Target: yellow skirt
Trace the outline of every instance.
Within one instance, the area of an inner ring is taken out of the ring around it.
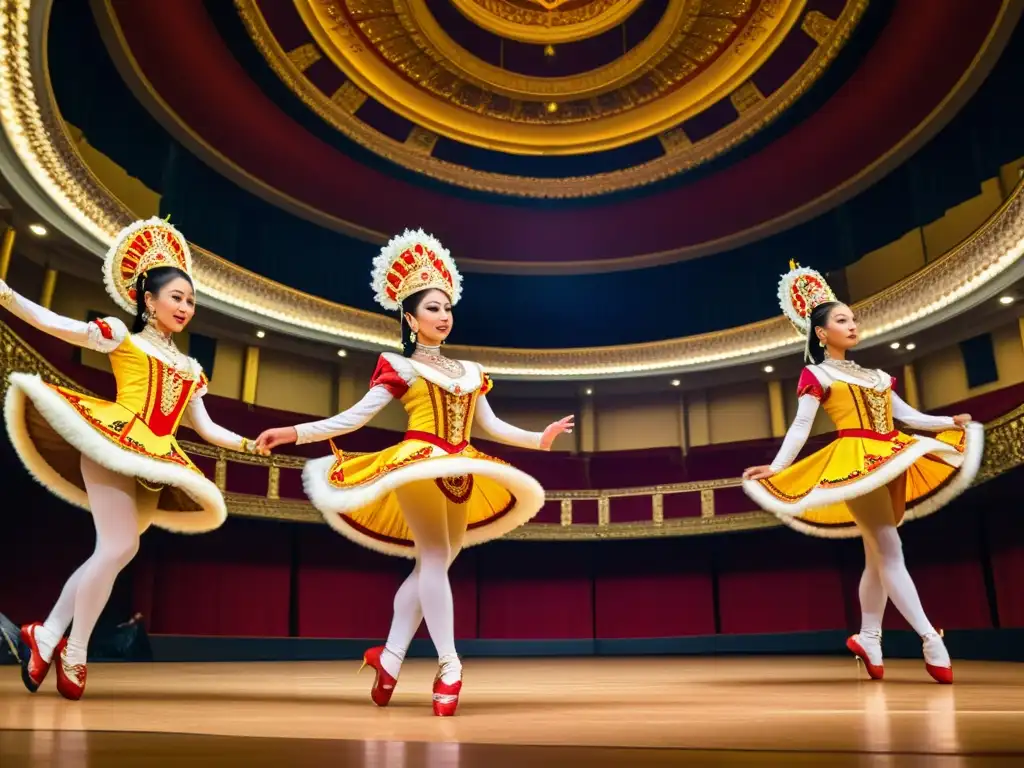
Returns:
[[[894,524],[926,516],[942,507],[969,487],[977,475],[983,451],[983,425],[971,422],[964,430],[951,430],[932,437],[912,436],[897,431],[889,435],[844,430],[831,444],[765,480],[743,481],[744,492],[763,509],[774,514],[787,525],[806,534],[836,538],[857,537],[859,533],[847,502],[884,486],[893,494]]]
[[[303,472],[304,489],[313,504],[336,531],[362,546],[393,556],[415,557],[415,545],[394,491],[409,482],[435,480],[437,492],[453,504],[466,504],[468,525],[464,546],[472,546],[500,537],[524,524],[537,514],[544,502],[544,490],[534,478],[503,461],[486,455],[468,444],[453,446],[431,436],[409,437],[400,443],[377,453],[346,458],[340,453],[307,462]]]
[[[152,524],[178,533],[200,533],[218,528],[227,518],[223,494],[194,464],[179,446],[173,435],[157,436],[135,413],[122,405],[48,384],[36,375],[13,373],[9,377],[10,386],[5,401],[5,418],[9,436],[16,451],[30,473],[56,496],[83,509],[90,508],[80,468],[81,455],[116,473],[137,478],[143,488],[160,493],[154,509],[140,510],[140,531]]]

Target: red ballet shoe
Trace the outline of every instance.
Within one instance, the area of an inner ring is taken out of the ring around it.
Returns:
[[[63,638],[53,653],[56,660],[57,689],[61,696],[67,699],[76,701],[80,699],[84,693],[87,675],[87,664],[67,664],[64,656],[67,644],[67,638]]]
[[[855,635],[848,638],[846,645],[849,650],[863,663],[871,680],[882,680],[884,677],[884,665],[880,664],[876,665],[872,663],[866,651],[860,641],[859,635]]]
[[[948,653],[945,649],[942,630],[938,630],[938,635],[929,634],[923,638],[923,648],[926,670],[935,681],[941,684],[953,684],[953,677],[951,663],[945,666],[931,663],[938,655],[948,660]]]
[[[376,674],[374,683],[371,689],[371,699],[379,707],[388,706],[398,680],[391,676],[384,668],[381,662],[381,656],[385,649],[383,645],[369,649],[365,652],[363,658],[363,663],[359,671],[368,665],[374,669]]]
[[[444,717],[454,716],[459,702],[459,698],[462,686],[461,671],[459,680],[451,684],[443,682],[440,669],[433,684],[433,711],[435,716]]]
[[[20,640],[17,644],[17,656],[21,662],[22,680],[27,690],[33,693],[37,691],[46,677],[52,663],[52,656],[50,662],[44,661],[35,638],[35,631],[43,624],[36,622],[20,627]],[[4,635],[9,645],[13,642],[5,631]]]

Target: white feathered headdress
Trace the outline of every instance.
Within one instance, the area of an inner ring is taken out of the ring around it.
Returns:
[[[453,306],[461,297],[461,277],[449,253],[436,238],[419,229],[414,231],[408,230],[391,240],[374,260],[371,286],[375,292],[375,300],[387,310],[400,311],[402,301],[410,295],[426,289],[438,289],[448,295]]]

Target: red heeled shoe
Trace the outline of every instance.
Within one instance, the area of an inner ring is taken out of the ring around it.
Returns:
[[[39,688],[46,677],[52,663],[52,656],[50,662],[44,661],[35,638],[35,630],[43,625],[39,621],[21,627],[19,641],[17,645],[17,656],[21,664],[22,678],[24,685],[29,692],[35,693]],[[6,631],[4,635],[10,645],[13,639],[8,637]]]
[[[67,664],[64,656],[67,644],[67,638],[63,638],[55,650],[54,654],[57,679],[57,690],[64,698],[75,701],[79,700],[84,693],[87,675],[87,664]]]
[[[363,658],[363,663],[359,671],[361,672],[364,667],[371,666],[375,671],[375,680],[371,692],[371,699],[379,707],[386,707],[391,699],[397,682],[396,678],[391,676],[384,668],[381,662],[381,656],[385,649],[383,645],[369,649],[365,652]]]
[[[935,681],[941,684],[953,684],[953,674],[951,663],[947,666],[941,666],[930,663],[928,659],[928,650],[929,637],[936,637],[947,657],[949,653],[945,649],[942,630],[938,630],[938,635],[929,635],[923,638],[923,647],[926,671]]]
[[[458,706],[462,683],[461,674],[459,679],[455,683],[449,684],[442,681],[440,671],[434,682],[433,689],[433,711],[435,716],[444,717],[454,716]]]
[[[871,680],[882,680],[884,677],[884,665],[880,664],[876,665],[871,662],[867,653],[859,641],[859,635],[855,635],[848,638],[846,645],[849,650],[863,663]]]

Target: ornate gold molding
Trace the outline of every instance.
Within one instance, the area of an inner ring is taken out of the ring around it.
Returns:
[[[29,0],[0,0],[0,116],[5,136],[25,172],[74,225],[94,238],[104,251],[120,229],[134,220],[134,215],[99,182],[77,152],[45,88],[34,89],[28,38]],[[478,361],[496,376],[525,378],[622,376],[723,366],[798,350],[801,343],[782,317],[724,331],[679,339],[618,347],[548,350],[454,347],[450,354]],[[1024,252],[1024,186],[1017,185],[1010,197],[970,239],[900,283],[857,305],[865,340],[884,339],[886,334],[928,322],[936,322],[995,279],[1003,279]],[[303,293],[261,277],[195,246],[194,267],[201,294],[275,322],[297,335],[316,334],[384,349],[399,348],[397,322],[388,316],[348,308]]]
[[[654,538],[752,530],[780,525],[775,516],[759,511],[721,515],[715,510],[715,491],[740,486],[738,477],[715,480],[616,489],[547,491],[547,500],[560,502],[560,523],[528,524],[505,537],[514,540],[582,540]],[[182,440],[180,445],[190,456],[211,458],[216,461],[216,482],[223,490],[232,464],[264,467],[267,472],[266,492],[262,496],[232,493],[225,494],[231,515],[296,522],[323,523],[321,516],[307,500],[280,499],[280,474],[282,470],[301,471],[307,459],[282,454],[269,457],[256,456],[228,451],[205,444]],[[1024,405],[986,424],[986,448],[976,485],[983,483],[1024,464],[1024,409]],[[6,394],[9,372],[18,371],[38,374],[48,382],[89,394],[94,394],[58,370],[0,319],[0,398]],[[640,522],[615,523],[614,499],[644,497],[651,499],[651,519]],[[700,517],[664,519],[664,497],[671,494],[699,494]],[[597,524],[573,523],[573,503],[581,501],[598,502],[599,520]]]
[[[866,9],[869,0],[849,0],[828,39],[802,66],[790,80],[737,122],[706,139],[641,165],[618,171],[588,176],[560,178],[557,185],[545,179],[484,172],[432,158],[411,150],[402,143],[381,135],[348,112],[337,109],[333,102],[304,78],[288,59],[261,13],[256,0],[234,0],[240,16],[254,43],[277,76],[314,113],[351,140],[387,159],[409,169],[448,183],[480,191],[536,198],[578,198],[635,188],[656,182],[697,166],[737,146],[781,114],[813,85],[839,52]],[[718,12],[727,16],[725,5],[705,2],[706,6],[723,6]]]
[[[619,73],[614,64],[594,74],[561,82],[511,76],[460,49],[434,20],[422,0],[295,0],[296,8],[319,47],[350,80],[386,107],[429,130],[467,144],[509,153],[551,155],[593,152],[619,147],[669,129],[718,101],[752,75],[790,32],[803,12],[807,0],[761,0],[740,29],[731,19],[701,15],[699,2],[679,0],[672,6],[678,17],[673,34],[662,39],[660,49],[647,50],[652,60],[639,68],[627,54],[626,71],[635,83],[616,84],[605,92],[601,78]],[[591,88],[563,93],[551,89],[567,85],[578,88],[586,82]],[[515,80],[529,88],[529,94],[507,87]],[[497,84],[511,98],[494,98],[492,91]],[[487,70],[486,81],[469,74],[469,69]],[[555,111],[544,108],[551,99],[560,105]]]
[[[563,0],[523,0],[519,3],[512,0],[451,0],[457,9],[475,24],[503,38],[530,43],[551,44],[571,42],[595,36],[624,22],[644,0],[586,0],[581,3],[567,3]],[[751,0],[735,0],[740,4]]]

